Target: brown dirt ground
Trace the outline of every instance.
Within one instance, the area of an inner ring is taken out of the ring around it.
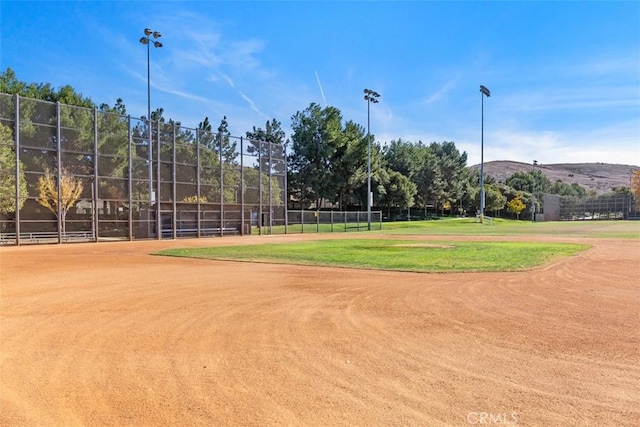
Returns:
[[[594,245],[592,249],[558,263],[531,271],[510,273],[422,274],[168,258],[148,255],[159,248],[239,244],[306,239],[310,236],[272,236],[238,238],[10,247],[0,248],[0,426],[90,425],[145,426],[174,425],[238,425],[353,426],[510,424],[544,426],[595,425],[640,425],[640,253],[638,240],[572,239]]]

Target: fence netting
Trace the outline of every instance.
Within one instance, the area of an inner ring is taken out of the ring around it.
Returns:
[[[543,218],[545,221],[572,220],[604,220],[627,219],[636,219],[640,217],[636,204],[632,195],[628,194],[609,193],[605,194],[581,197],[563,196],[548,194],[544,194],[544,205]]]
[[[271,227],[286,224],[286,157],[283,145],[185,127],[173,122],[148,121],[100,110],[77,107],[0,93],[0,232],[5,242],[18,243],[81,240],[124,240],[207,236],[256,233],[256,227]]]

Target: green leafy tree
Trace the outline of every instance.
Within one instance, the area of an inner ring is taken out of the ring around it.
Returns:
[[[198,142],[200,146],[200,169],[201,191],[201,201],[206,200],[209,202],[220,200],[220,156],[216,146],[216,135],[211,131],[213,130],[207,116],[204,121],[200,123],[197,130],[198,134]]]
[[[274,118],[273,120],[265,122],[265,129],[253,126],[252,131],[246,131],[246,137],[252,140],[269,142],[273,144],[279,144],[281,145],[285,143],[285,132],[281,128],[281,123]],[[248,152],[252,153],[256,153],[256,147],[248,147]]]
[[[587,195],[586,189],[577,183],[568,184],[558,180],[549,187],[548,193],[553,194],[564,196],[583,197]]]
[[[288,156],[288,164],[290,168],[289,183],[293,195],[304,203],[315,203],[318,207],[323,200],[339,203],[344,210],[348,203],[356,198],[365,206],[367,198],[367,150],[368,144],[363,127],[350,120],[343,125],[341,111],[334,107],[322,108],[313,102],[305,111],[299,112],[292,119],[293,133],[291,137],[292,149]],[[384,159],[379,145],[373,142],[374,138],[371,134],[371,181],[374,198],[378,198],[388,180],[388,172],[384,165]]]
[[[37,141],[38,147],[47,150],[54,150],[60,145],[64,151],[75,151],[88,152],[92,151],[93,117],[94,102],[89,98],[76,91],[72,86],[66,85],[56,89],[48,83],[29,83],[19,80],[12,68],[7,68],[0,76],[0,92],[11,94],[17,94],[23,97],[20,102],[20,137],[25,140]],[[65,165],[78,173],[87,174],[92,172],[92,156],[70,155],[65,160]],[[43,170],[49,166],[43,156],[28,156],[23,156],[24,165],[26,170]],[[60,119],[62,128],[60,141],[56,141],[56,134],[51,132],[51,126],[55,125],[57,118],[55,102],[61,102]]]
[[[410,179],[399,172],[395,171],[389,171],[389,179],[386,185],[383,186],[381,193],[380,202],[382,205],[387,207],[388,216],[391,217],[391,208],[397,208],[401,210],[411,207],[414,203],[414,196],[416,193],[417,187]]]
[[[12,130],[7,126],[0,124],[0,215],[9,215],[15,213],[16,209],[16,155],[15,155],[13,134]],[[18,166],[19,171],[18,173],[19,191],[20,197],[17,204],[17,208],[21,209],[28,195],[27,184],[24,173],[24,166],[21,160]]]
[[[197,128],[199,144],[202,146],[211,150],[215,150],[215,145],[214,143],[215,139],[215,135],[212,131],[212,127],[208,117],[205,117],[204,121],[199,123]]]
[[[17,78],[14,70],[9,67],[0,74],[0,93],[14,94],[18,94],[24,96],[25,91],[26,83],[19,80]]]
[[[305,203],[315,203],[318,208],[324,199],[332,202],[336,201],[340,184],[333,177],[333,170],[338,150],[342,149],[343,140],[342,135],[342,117],[340,111],[334,107],[321,108],[318,104],[312,103],[306,110],[297,112],[292,118],[292,126],[293,132],[291,136],[292,150],[288,157],[288,164],[291,172],[289,184],[301,201]]]
[[[417,185],[418,193],[418,198],[426,214],[429,204],[436,204],[438,200],[442,199],[444,191],[444,182],[441,174],[441,170],[438,164],[438,160],[435,154],[429,146],[425,146],[420,143],[418,144],[421,163],[421,168],[417,171],[415,181]]]
[[[485,207],[487,212],[493,212],[493,216],[497,216],[498,212],[503,209],[507,201],[507,199],[497,186],[490,184],[485,183]],[[478,195],[478,202],[479,200],[479,193]]]
[[[218,128],[218,132],[216,135],[216,148],[219,152],[221,157],[221,162],[228,164],[235,164],[237,156],[236,147],[236,142],[232,142],[230,138],[230,133],[228,129],[228,124],[226,116],[224,115]]]
[[[523,191],[532,192],[535,182],[533,174],[530,172],[518,171],[506,178],[505,183],[517,191]]]
[[[393,140],[384,148],[383,153],[385,163],[390,172],[389,173],[390,179],[393,180],[391,176],[391,171],[397,172],[408,179],[413,185],[414,191],[411,197],[411,202],[405,208],[413,206],[418,198],[418,184],[424,157],[423,150],[424,147],[419,146],[408,141],[404,141],[401,139]]]
[[[342,142],[332,157],[334,175],[337,186],[339,204],[341,209],[345,210],[350,201],[359,200],[360,206],[365,206],[367,201],[367,143],[364,128],[353,121],[348,121],[342,131]],[[371,147],[371,170],[372,192],[376,195],[381,195],[384,190],[383,186],[388,180],[388,171],[383,167],[384,161],[379,145],[372,142]]]
[[[259,127],[253,126],[252,131],[247,131],[246,136],[248,139],[246,147],[247,153],[259,157],[259,169],[264,172],[271,170],[273,174],[284,175],[287,173],[283,147],[285,143],[285,133],[281,128],[281,123],[274,118],[270,121],[266,121],[264,130]]]
[[[516,190],[524,192],[530,192],[535,191],[535,194],[547,192],[551,185],[550,180],[540,170],[536,169],[535,171],[527,171],[529,172],[517,171],[506,179],[505,183]]]
[[[437,159],[436,163],[439,170],[440,190],[435,193],[435,200],[441,205],[441,210],[447,205],[452,206],[463,197],[463,172],[466,167],[467,156],[466,152],[460,153],[456,147],[454,142],[445,142],[439,143],[433,143],[429,146]]]
[[[71,85],[65,85],[56,90],[48,83],[27,83],[18,79],[14,71],[8,67],[5,71],[0,74],[0,93],[17,94],[24,97],[52,102],[60,102],[67,105],[93,108],[96,106],[91,99],[80,94]]]
[[[461,215],[465,215],[468,213],[472,213],[477,211],[478,207],[475,206],[475,195],[479,188],[479,170],[473,169],[468,167],[462,170],[460,181],[460,188],[461,192],[458,207],[458,213]]]
[[[400,173],[411,180],[414,180],[417,176],[420,170],[422,163],[422,156],[420,147],[410,142],[399,139],[397,140],[393,140],[384,148],[383,153],[387,167],[392,170]]]
[[[464,201],[463,204],[463,209],[468,213],[474,213],[479,211],[480,207],[480,196],[481,192],[480,181],[480,172],[479,168],[467,168],[465,175],[466,178],[465,189],[468,193],[463,196]],[[503,194],[503,186],[497,183],[495,178],[490,175],[486,175],[484,181],[486,192],[489,186],[494,187],[499,193]],[[515,196],[516,192],[512,189],[511,190]],[[487,201],[487,196],[485,193],[485,201]],[[506,203],[506,197],[503,202]],[[487,209],[487,205],[485,205],[485,209]]]
[[[254,168],[249,168],[245,170],[245,186],[253,188],[258,188],[261,181],[262,191],[260,201],[263,205],[282,206],[283,204],[282,189],[277,179],[273,176],[270,181],[268,174],[259,174],[258,170]],[[271,184],[271,201],[269,198],[269,184]]]
[[[265,129],[253,127],[252,131],[246,132],[246,137],[251,141],[247,147],[247,152],[254,155],[261,157],[263,165],[262,170],[266,169],[270,158],[273,160],[276,159],[284,160],[282,147],[285,143],[285,133],[281,128],[281,123],[274,118],[270,121],[265,122]],[[284,164],[273,167],[280,174],[285,172],[284,168]]]
[[[101,156],[99,164],[99,172],[100,176],[114,177],[122,179],[127,177],[128,171],[129,131],[128,119],[126,116],[126,107],[119,97],[112,108],[107,104],[102,103],[98,110],[98,151]],[[119,189],[110,189],[112,194],[116,191],[113,197],[123,199],[128,196]],[[102,180],[99,184],[99,195],[107,191],[106,185]]]
[[[630,194],[630,188],[627,186],[616,186],[611,188],[611,192],[615,193],[616,194]]]

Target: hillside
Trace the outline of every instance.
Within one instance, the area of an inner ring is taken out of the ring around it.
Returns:
[[[552,183],[558,180],[568,184],[577,183],[590,191],[600,194],[609,192],[614,187],[622,186],[629,187],[630,183],[630,171],[640,169],[638,166],[601,163],[560,163],[558,164],[537,164],[536,169],[544,173]],[[532,164],[510,161],[491,161],[484,164],[485,174],[493,177],[500,182],[504,182],[509,176],[518,171],[532,171]],[[471,166],[474,169],[480,169],[480,164]]]

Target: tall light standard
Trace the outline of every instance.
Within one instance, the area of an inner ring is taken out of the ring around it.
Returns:
[[[535,188],[536,180],[535,171],[535,167],[538,163],[537,160],[533,160],[532,169],[533,182],[532,187],[532,210],[531,208],[532,216],[532,222],[535,222],[536,202],[535,199]]]
[[[484,176],[483,145],[484,147],[483,137],[484,117],[483,108],[483,104],[484,96],[490,97],[490,91],[484,86],[480,84],[481,100],[481,160],[480,183],[481,188],[480,201],[480,222],[484,222],[485,199]]]
[[[153,192],[153,172],[152,139],[151,101],[150,100],[150,46],[153,44],[155,48],[160,48],[164,45],[156,39],[161,38],[161,33],[145,27],[144,32],[145,36],[140,38],[140,43],[147,46],[147,76],[148,108],[147,122],[148,124],[148,138],[149,174],[149,187],[150,207],[154,201]],[[159,228],[156,232],[158,237],[162,234]],[[151,227],[151,221],[149,221],[149,227]],[[156,222],[160,222],[159,217]]]
[[[365,95],[364,98],[367,102],[367,143],[368,141],[367,150],[367,225],[368,230],[371,230],[371,207],[372,203],[371,180],[371,150],[370,127],[370,103],[376,103],[380,102],[376,99],[380,96],[377,92],[365,88],[364,91]]]
[[[151,121],[151,113],[150,90],[150,47],[153,43],[154,48],[159,48],[163,47],[163,44],[157,40],[161,37],[161,33],[157,31],[154,31],[148,28],[145,28],[144,33],[146,35],[140,38],[140,43],[147,46],[147,72],[148,106],[148,117],[147,117],[150,125]]]

